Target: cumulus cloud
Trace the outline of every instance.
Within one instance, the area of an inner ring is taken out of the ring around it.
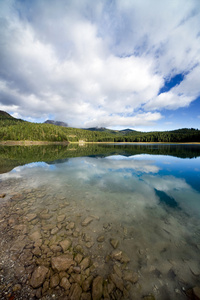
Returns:
[[[102,126],[106,127],[111,126],[116,126],[114,125],[119,124],[122,126],[126,127],[130,125],[130,124],[134,124],[134,126],[139,126],[143,125],[146,126],[150,125],[159,120],[163,117],[160,113],[154,113],[148,112],[146,113],[139,113],[135,116],[122,116],[115,114],[109,115],[111,116],[102,115],[102,114],[97,118],[92,118],[92,117],[84,124],[88,127],[92,127],[99,123],[103,125]]]
[[[137,1],[114,1],[110,2],[85,0],[81,1],[72,1],[61,0],[57,1],[37,0],[30,2],[22,2],[14,0],[10,0],[0,3],[0,99],[0,108],[23,118],[46,119],[50,116],[67,122],[72,126],[88,127],[93,126],[124,126],[128,127],[145,126],[151,126],[162,118],[162,109],[174,109],[187,106],[200,95],[200,91],[198,82],[200,53],[199,32],[198,33],[200,8],[196,0],[184,1],[185,5],[179,0],[174,3],[163,2],[156,0],[150,4],[147,0]],[[164,86],[166,80],[179,73],[185,73],[184,81],[165,93],[159,94],[160,89]]]
[[[199,83],[200,66],[198,65],[195,67],[187,74],[182,82],[174,87],[169,91],[164,93],[159,94],[158,96],[150,100],[145,106],[145,107],[148,111],[149,109],[154,110],[165,108],[170,109],[176,109],[180,107],[190,106],[189,105],[192,101],[196,99],[200,96]]]

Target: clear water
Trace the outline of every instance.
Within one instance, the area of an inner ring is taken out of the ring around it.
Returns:
[[[114,250],[110,244],[110,238],[118,239],[119,243],[118,248],[126,252],[130,260],[127,267],[138,274],[139,280],[131,289],[131,299],[141,299],[144,295],[153,294],[158,299],[186,299],[185,292],[189,288],[200,285],[200,146],[196,145],[194,155],[192,155],[191,146],[182,146],[172,146],[173,152],[166,151],[168,155],[158,154],[166,149],[164,145],[157,146],[151,145],[152,154],[148,154],[150,146],[142,146],[141,153],[134,154],[134,145],[131,153],[128,145],[117,148],[109,154],[109,146],[106,144],[106,154],[97,155],[90,153],[90,156],[73,157],[73,149],[69,150],[72,157],[52,162],[34,162],[16,167],[9,172],[0,175],[2,191],[13,193],[19,192],[32,193],[32,198],[28,196],[26,202],[31,198],[28,208],[27,213],[39,213],[48,207],[48,212],[51,216],[50,222],[56,226],[56,219],[55,215],[66,214],[69,221],[75,222],[77,230],[89,235],[93,245],[89,247],[85,247],[85,251],[90,254],[95,263],[99,274],[106,276],[114,263],[105,259]],[[86,216],[93,216],[93,222],[84,228],[80,225]],[[97,238],[103,234],[105,238],[104,243],[98,243]],[[179,157],[178,153],[184,148],[184,154]],[[75,244],[81,242],[74,240]]]

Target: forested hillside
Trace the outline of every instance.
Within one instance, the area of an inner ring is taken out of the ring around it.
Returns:
[[[33,123],[14,118],[5,112],[0,111],[0,141],[8,141],[6,140],[21,141],[25,140],[34,141],[66,142],[137,142],[200,142],[200,131],[196,129],[181,129],[172,131],[158,132],[142,132],[129,130],[121,131],[117,131],[106,129],[102,130],[89,130],[74,128],[58,126],[50,124],[45,124]]]
[[[125,135],[124,137],[120,137],[116,138],[116,141],[121,142],[200,142],[200,130],[194,129],[193,128],[189,129],[185,128],[186,129],[180,129],[172,131],[156,132],[150,132],[146,133],[142,132],[132,132],[130,133]]]
[[[88,141],[108,141],[113,140],[110,133],[92,131],[74,128],[58,126],[50,124],[42,123],[33,123],[14,118],[8,114],[0,111],[0,140],[3,141],[9,140],[20,141],[27,140],[38,141],[65,142],[63,141],[77,142],[81,140]]]

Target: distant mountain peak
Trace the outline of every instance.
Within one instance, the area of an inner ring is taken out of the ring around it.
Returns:
[[[90,131],[98,131],[112,133],[116,133],[114,134],[120,133],[124,135],[125,134],[132,133],[130,132],[135,132],[135,130],[127,128],[128,129],[120,130],[116,130],[108,129],[104,127],[96,126],[97,127],[86,128],[82,128]]]
[[[104,127],[103,127],[95,126],[97,127],[85,128],[84,129],[92,131],[104,131],[108,130]]]
[[[135,131],[135,130],[128,128],[127,129],[119,130],[122,132],[131,132]]]
[[[50,124],[64,127],[68,127],[68,124],[64,122],[61,121],[47,120],[43,123]]]
[[[15,118],[13,117],[8,113],[4,111],[0,110],[0,118],[3,119],[7,118],[6,119],[8,118],[13,119]]]

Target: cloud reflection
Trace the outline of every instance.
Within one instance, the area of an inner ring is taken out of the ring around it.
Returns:
[[[110,156],[105,158],[83,157],[73,158],[64,163],[56,164],[52,166],[45,163],[35,163],[15,168],[14,170],[9,173],[0,175],[0,180],[5,180],[11,178],[27,178],[29,186],[39,186],[43,184],[51,185],[55,187],[55,191],[57,190],[61,191],[66,186],[71,186],[76,193],[82,193],[82,191],[87,191],[99,199],[112,199],[119,202],[119,209],[123,209],[124,203],[128,203],[129,209],[142,213],[146,207],[155,207],[163,201],[159,198],[163,196],[155,191],[159,191],[164,193],[175,201],[178,207],[191,214],[200,213],[200,194],[188,184],[184,178],[178,178],[171,174],[171,171],[164,170],[159,167],[158,161],[154,156],[153,160],[149,158],[143,158],[139,156],[126,157],[122,156]],[[163,171],[167,171],[170,175],[162,175]]]
[[[0,175],[0,180],[3,181],[10,179],[17,179],[23,177],[18,173],[14,172],[10,171],[12,172],[1,174]]]
[[[159,175],[160,167],[156,165],[156,161],[150,160],[138,160],[132,157],[115,156],[111,156],[106,158],[80,158],[72,159],[69,165],[66,165],[66,169],[70,168],[70,176],[72,176],[78,180],[83,184],[91,185],[97,189],[105,191],[105,192],[122,194],[124,199],[129,196],[137,207],[154,206],[161,202],[159,198],[156,194],[155,190],[162,191],[177,202],[179,207],[190,213],[200,213],[200,194],[195,190],[186,182],[184,178],[178,178],[172,175],[162,176],[164,175]]]
[[[160,191],[164,192],[170,197],[174,199],[183,210],[190,213],[191,214],[196,214],[200,215],[200,194],[187,183],[184,178],[177,178],[174,176],[161,176],[146,175],[142,176],[142,178],[152,189],[156,189]]]

